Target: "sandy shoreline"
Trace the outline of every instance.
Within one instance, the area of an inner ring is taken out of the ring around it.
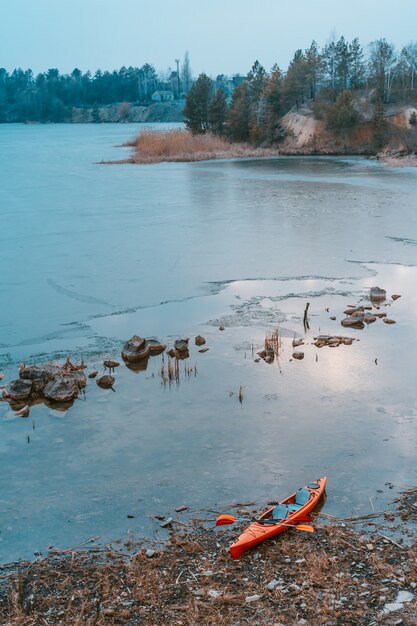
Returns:
[[[200,518],[182,523],[180,514],[172,523],[169,538],[165,545],[147,540],[141,542],[119,541],[100,548],[89,542],[61,552],[54,552],[33,562],[23,562],[0,566],[0,623],[13,625],[58,624],[142,624],[150,625],[245,624],[316,625],[377,624],[417,624],[417,546],[415,533],[409,527],[417,521],[417,511],[413,505],[417,490],[412,488],[399,497],[397,513],[372,513],[365,517],[334,520],[321,513],[313,517],[315,534],[289,531],[277,539],[266,542],[237,561],[231,559],[227,548],[243,526],[214,528],[214,523]]]

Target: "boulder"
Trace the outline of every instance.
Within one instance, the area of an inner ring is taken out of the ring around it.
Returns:
[[[27,379],[20,378],[15,380],[10,381],[6,388],[3,392],[3,397],[15,401],[20,401],[27,400],[32,392],[32,388],[33,384],[31,380]]]
[[[366,324],[370,324],[375,322],[377,318],[375,315],[370,314],[366,314],[363,319],[363,320]]]
[[[304,352],[294,351],[292,355],[293,358],[297,360],[300,360],[304,359]]]
[[[182,339],[180,340],[176,340],[174,343],[174,347],[177,351],[181,352],[182,351],[188,351],[188,341],[184,340],[186,339]]]
[[[48,382],[54,379],[60,372],[61,367],[49,363],[41,365],[37,365],[23,366],[20,370],[19,375],[21,379],[31,380],[33,384],[32,389],[33,392],[42,393]]]
[[[96,380],[97,385],[101,387],[102,388],[111,388],[113,385],[115,381],[114,377],[110,375],[104,375],[102,376]]]
[[[79,388],[76,382],[70,376],[65,376],[63,377],[57,378],[49,382],[44,389],[44,397],[55,402],[69,402],[77,398],[79,393]]]
[[[87,384],[87,380],[85,375],[83,371],[81,370],[76,370],[78,371],[73,371],[65,374],[63,378],[69,382],[72,382],[80,389],[84,388]]]
[[[371,301],[376,302],[380,302],[385,300],[386,298],[386,290],[383,289],[378,287],[372,287],[370,290],[370,297]]]
[[[200,346],[204,345],[206,342],[205,338],[203,336],[199,335],[195,337],[195,345]]]
[[[160,354],[161,353],[166,349],[166,345],[154,339],[148,339],[147,342],[148,347],[149,351],[149,354],[154,355]]]
[[[395,320],[388,318],[384,317],[386,318],[383,318],[383,322],[387,324],[395,324],[396,322]]]
[[[174,343],[174,354],[175,358],[177,358],[181,360],[183,360],[189,357],[188,340],[182,339],[180,340],[176,340]]]
[[[364,327],[363,316],[361,317],[353,317],[345,318],[341,321],[341,325],[344,327],[350,327],[359,329],[363,329]]]
[[[124,344],[121,355],[125,362],[134,362],[143,359],[149,355],[149,348],[147,340],[135,335]]]

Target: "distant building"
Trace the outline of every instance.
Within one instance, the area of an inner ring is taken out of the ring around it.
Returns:
[[[174,100],[174,94],[170,91],[165,90],[167,91],[155,91],[152,95],[151,97],[152,101],[157,102],[161,102],[170,101]]]

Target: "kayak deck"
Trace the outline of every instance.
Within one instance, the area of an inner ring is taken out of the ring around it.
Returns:
[[[280,502],[280,504],[269,509],[260,516],[259,520],[252,523],[238,538],[230,547],[231,556],[235,559],[239,558],[249,549],[268,539],[273,537],[283,532],[288,528],[293,526],[315,508],[321,497],[325,491],[327,481],[327,477],[323,477],[318,480],[295,492]]]

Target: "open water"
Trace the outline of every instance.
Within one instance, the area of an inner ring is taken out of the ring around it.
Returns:
[[[171,346],[176,337],[205,335],[209,351],[201,355],[192,344],[187,374],[182,368],[179,385],[161,382],[161,356],[149,359],[147,370],[133,373],[122,364],[116,371],[115,393],[89,381],[86,393],[65,412],[38,403],[26,420],[15,416],[6,402],[0,402],[0,562],[45,553],[50,544],[63,548],[97,535],[103,540],[156,533],[155,514],[173,515],[177,506],[221,511],[237,501],[264,504],[326,473],[329,478],[326,512],[339,516],[362,514],[385,508],[401,488],[416,485],[417,408],[416,379],[417,329],[417,169],[395,169],[361,158],[289,158],[147,165],[102,165],[99,161],[122,158],[125,149],[115,147],[139,131],[134,125],[0,125],[0,371],[5,374],[4,384],[16,376],[19,363],[84,357],[90,369],[102,369],[102,357],[119,358],[122,342],[134,334],[158,338]],[[339,326],[347,304],[365,303],[371,286],[386,288],[390,306],[382,308],[398,323],[390,326],[379,321],[359,332]],[[255,361],[264,337],[280,324],[281,358],[273,365]],[[318,349],[310,343],[318,333],[338,333],[360,339],[351,346]],[[306,338],[303,361],[292,360],[293,335]],[[305,304],[310,301],[310,330],[304,333],[302,321]],[[393,292],[403,296],[391,303]],[[237,399],[242,385],[243,403]]]

